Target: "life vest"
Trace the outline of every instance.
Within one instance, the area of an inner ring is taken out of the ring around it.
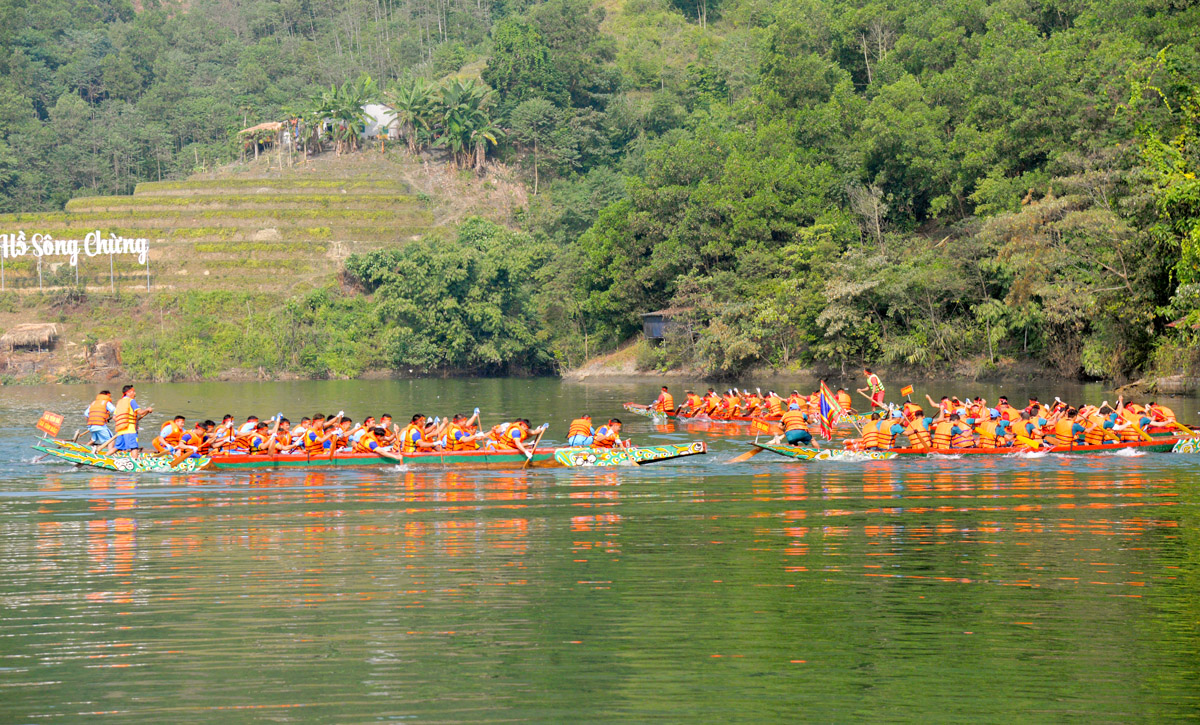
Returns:
[[[879,441],[878,427],[881,421],[877,420],[868,420],[862,425],[861,432],[862,433],[861,442],[862,448],[869,450],[877,448]]]
[[[947,417],[954,412],[954,405],[952,401],[948,399],[939,402],[939,408],[944,418]]]
[[[693,393],[687,396],[688,405],[694,413],[700,411],[704,404],[704,400],[698,395]]]
[[[952,448],[973,448],[975,444],[974,438],[971,427],[966,423],[961,421],[957,424],[959,428],[959,433],[952,435],[951,444]]]
[[[314,456],[323,454],[326,446],[328,442],[319,440],[323,433],[318,429],[313,428],[306,433],[303,440],[303,447],[306,454]]]
[[[1142,435],[1138,432],[1139,424],[1139,419],[1136,417],[1125,417],[1123,413],[1123,421],[1130,424],[1118,432],[1119,437],[1122,442],[1135,441],[1142,440]]]
[[[178,445],[184,432],[183,428],[179,426],[172,420],[165,424],[160,431],[160,436],[164,442],[174,446]]]
[[[1089,420],[1088,430],[1085,431],[1084,441],[1086,446],[1101,445],[1105,442],[1107,435],[1110,430],[1104,427],[1104,420],[1097,416],[1095,416]]]
[[[807,423],[806,416],[798,410],[788,410],[781,416],[780,423],[786,432],[798,430],[807,430]]]
[[[884,387],[878,375],[871,373],[867,379],[867,384],[872,394],[884,391]]]
[[[247,447],[250,454],[255,455],[260,455],[268,453],[271,440],[270,432],[261,432],[256,431],[247,437],[248,443]]]
[[[515,423],[508,426],[499,437],[497,441],[498,446],[508,449],[517,449],[516,441],[522,440],[528,436],[529,431],[523,424]]]
[[[291,447],[292,443],[290,432],[278,431],[275,436],[276,440],[276,449],[281,452]]]
[[[1063,446],[1071,446],[1076,443],[1075,436],[1073,429],[1075,422],[1075,418],[1062,418],[1055,423],[1054,432],[1058,445]]]
[[[403,428],[400,433],[400,453],[413,453],[419,450],[416,442],[424,439],[424,428],[412,423]]]
[[[88,408],[87,413],[87,426],[101,426],[106,424],[111,417],[107,408],[110,401],[107,397],[98,396]]]
[[[783,399],[776,395],[772,395],[767,398],[768,411],[771,416],[780,416],[783,412]]]
[[[1011,423],[1016,424],[1021,420],[1021,412],[1012,406],[1008,406],[1001,410],[1001,412],[1003,419],[1007,420]]]
[[[902,413],[906,419],[911,420],[917,415],[917,411],[921,410],[920,406],[911,402],[905,402],[902,407]]]
[[[747,412],[751,412],[762,404],[762,400],[759,396],[752,394],[746,398],[744,405]]]
[[[837,404],[844,410],[848,412],[852,406],[852,399],[848,392],[841,391],[836,394]]]
[[[661,393],[659,402],[654,406],[657,411],[672,412],[675,410],[673,396],[669,393],[664,391]]]
[[[951,431],[954,426],[950,421],[944,420],[935,425],[931,443],[933,449],[942,450],[948,449],[952,447],[952,436]]]
[[[619,435],[613,431],[608,425],[603,425],[596,429],[595,435],[592,446],[598,448],[613,448]]]
[[[925,423],[923,418],[913,418],[907,425],[904,432],[908,439],[909,447],[921,450],[928,450],[932,445],[931,435]]]
[[[893,426],[897,425],[901,422],[898,418],[881,419],[876,427],[876,447],[880,449],[886,449],[895,447],[895,435],[892,431]]]
[[[997,448],[997,421],[986,420],[974,429],[979,435],[978,447],[983,448]]]
[[[1035,422],[1023,419],[1016,422],[1013,427],[1016,445],[1031,448],[1037,448],[1041,446],[1042,442],[1042,432]]]
[[[590,419],[579,418],[574,420],[570,423],[567,435],[568,439],[574,436],[579,435],[586,437],[593,435]]]
[[[1159,405],[1153,405],[1150,409],[1152,419],[1158,422],[1175,422],[1177,419],[1173,410],[1165,406]]]
[[[360,452],[373,452],[372,443],[376,448],[381,446],[376,436],[372,432],[365,432],[354,444],[355,451]]]
[[[132,398],[124,396],[116,403],[113,417],[116,435],[128,434],[137,432],[137,419],[136,412],[132,407]]]
[[[820,416],[820,398],[818,393],[812,393],[807,400],[807,411],[811,422],[814,421]]]

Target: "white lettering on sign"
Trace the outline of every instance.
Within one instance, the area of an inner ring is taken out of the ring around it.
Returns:
[[[149,246],[147,238],[127,238],[111,233],[106,237],[98,230],[88,233],[83,240],[73,239],[54,239],[50,233],[37,233],[29,236],[22,230],[14,233],[0,233],[0,256],[6,259],[21,257],[31,252],[35,257],[69,257],[70,266],[77,266],[81,251],[88,257],[103,255],[136,255],[138,264],[146,265]]]

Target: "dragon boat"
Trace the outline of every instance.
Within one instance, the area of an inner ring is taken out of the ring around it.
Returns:
[[[1022,447],[933,449],[899,448],[861,451],[833,448],[816,448],[756,442],[749,444],[757,449],[800,460],[838,460],[849,461],[886,460],[904,457],[953,456],[1000,456],[1025,453],[1089,454],[1130,450],[1142,452],[1179,453],[1200,453],[1200,437],[1190,436],[1093,445],[1051,446],[1034,449]]]
[[[171,455],[102,455],[94,453],[90,447],[68,441],[47,439],[34,446],[36,450],[67,462],[120,472],[191,472],[203,470],[300,469],[401,465],[409,467],[471,469],[570,468],[641,465],[708,453],[704,442],[606,449],[583,447],[548,447],[535,449],[530,460],[518,450],[492,451],[486,450],[430,452],[397,455],[400,460],[382,457],[372,453],[335,452],[331,455],[311,456],[303,453],[268,455],[233,454],[185,458],[178,461]]]
[[[690,423],[737,424],[749,425],[756,421],[772,423],[778,423],[778,418],[758,418],[746,416],[735,416],[728,418],[712,418],[704,414],[689,416],[663,412],[655,410],[649,405],[628,402],[623,404],[624,409],[634,414],[661,420],[673,420]],[[840,415],[838,424],[860,424],[869,419],[870,415],[858,414]]]

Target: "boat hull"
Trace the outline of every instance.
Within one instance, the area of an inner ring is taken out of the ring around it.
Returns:
[[[1165,452],[1188,453],[1200,452],[1200,438],[1186,437],[1098,445],[1056,446],[1032,450],[1022,447],[945,449],[925,450],[909,448],[895,448],[882,451],[850,451],[843,449],[819,449],[775,444],[751,443],[757,448],[798,460],[882,460],[905,457],[954,456],[999,456],[1022,453],[1088,454],[1127,450],[1134,450],[1142,452]]]
[[[66,441],[47,441],[34,448],[63,460],[82,465],[123,472],[190,472],[200,470],[302,469],[402,465],[409,467],[471,469],[570,468],[641,465],[707,453],[704,442],[637,447],[625,449],[605,449],[573,447],[538,448],[527,462],[526,456],[518,451],[462,451],[403,454],[400,461],[368,453],[335,452],[331,455],[313,457],[305,454],[259,455],[237,454],[185,459],[174,467],[169,467],[171,456],[144,456],[137,458],[95,455],[88,447]]]

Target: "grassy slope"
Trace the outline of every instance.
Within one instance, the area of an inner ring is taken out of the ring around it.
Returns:
[[[6,261],[6,292],[0,294],[0,330],[22,322],[60,322],[65,332],[53,352],[47,355],[15,354],[12,368],[0,371],[0,382],[107,378],[125,371],[95,370],[83,357],[84,349],[98,342],[124,342],[153,328],[163,333],[198,322],[185,301],[225,293],[240,301],[253,294],[253,305],[269,307],[337,283],[342,261],[351,253],[404,244],[428,235],[446,235],[464,217],[477,214],[506,224],[526,201],[524,189],[502,165],[481,176],[455,170],[437,161],[390,150],[384,155],[376,149],[342,157],[327,154],[282,170],[265,162],[239,164],[184,180],[140,184],[133,196],[74,199],[59,213],[0,215],[0,230],[52,233],[57,238],[81,238],[92,229],[150,239],[151,290],[147,291],[145,269],[128,258],[115,261],[116,295],[109,293],[108,258],[81,259],[79,273],[87,295],[72,293],[75,272],[59,258],[43,259],[44,292],[39,292],[35,257]]]

